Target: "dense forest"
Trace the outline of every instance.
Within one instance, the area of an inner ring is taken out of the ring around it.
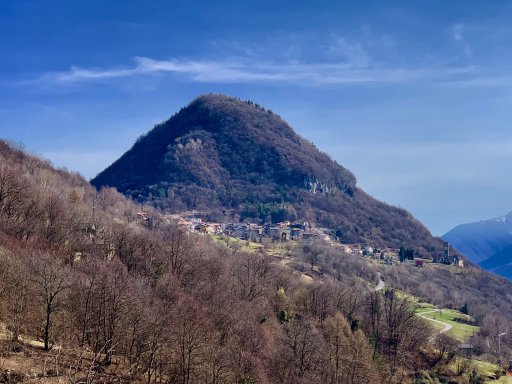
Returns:
[[[374,199],[357,187],[354,175],[298,134],[276,114],[250,101],[243,101],[227,96],[210,94],[199,97],[168,120],[158,125],[137,140],[133,147],[114,163],[92,180],[95,187],[110,186],[140,202],[149,203],[162,210],[177,212],[194,209],[205,212],[212,220],[225,222],[231,220],[274,222],[286,220],[306,220],[331,229],[344,243],[359,243],[398,248],[402,246],[414,247],[418,253],[427,257],[441,253],[443,248],[441,240],[433,238],[425,227],[404,210],[390,206]]]
[[[458,354],[454,342],[435,334],[425,322],[413,314],[414,302],[390,288],[375,292],[379,271],[362,258],[344,254],[320,242],[304,242],[288,264],[264,252],[245,252],[228,242],[214,242],[207,236],[186,232],[148,206],[141,207],[111,188],[95,189],[79,175],[56,169],[46,162],[0,140],[0,277],[1,367],[12,382],[51,382],[92,383],[99,382],[194,383],[409,383],[428,378],[434,383],[447,379],[446,368]],[[499,292],[488,285],[479,302],[491,308],[510,303],[511,283],[502,283],[504,303],[487,298]],[[384,277],[410,291],[418,290],[414,282],[409,282],[399,269]],[[473,373],[462,367],[459,372],[451,373],[451,381],[466,382]],[[322,271],[309,281],[303,280],[299,271]],[[446,298],[451,288],[447,282],[439,295]],[[142,208],[147,213],[142,221],[138,213]],[[471,269],[472,273],[488,276],[479,270]]]

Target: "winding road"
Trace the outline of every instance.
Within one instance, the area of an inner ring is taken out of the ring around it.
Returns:
[[[427,317],[425,314],[436,312],[440,312],[442,310],[438,309],[435,309],[427,311],[420,313],[417,314],[417,315],[428,321],[443,325],[443,328],[440,330],[435,335],[430,338],[433,339],[438,335],[445,333],[451,330],[453,327],[452,325],[439,320]],[[385,288],[385,284],[381,277],[380,273],[379,272],[378,277],[379,281],[375,289],[375,291],[379,291],[384,289]]]
[[[432,310],[427,311],[420,313],[417,314],[417,315],[428,321],[434,322],[440,324],[444,326],[437,334],[437,335],[432,336],[431,339],[433,339],[438,335],[445,333],[449,331],[453,328],[453,326],[449,324],[442,321],[425,316],[425,314],[436,312],[440,312],[442,310],[438,309],[434,309]]]

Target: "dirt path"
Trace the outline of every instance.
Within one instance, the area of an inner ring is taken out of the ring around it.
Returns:
[[[380,272],[378,275],[379,280],[377,285],[375,289],[375,291],[379,291],[385,288],[385,284],[383,280],[381,279]]]

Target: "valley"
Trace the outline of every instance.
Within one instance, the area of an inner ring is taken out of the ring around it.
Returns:
[[[512,384],[512,144],[511,71],[512,1],[236,1],[119,1],[5,0],[0,3],[0,375],[2,384]]]
[[[200,96],[180,112],[142,137],[129,151],[90,184],[78,174],[55,168],[47,161],[31,155],[15,145],[0,140],[0,280],[3,374],[28,382],[209,383],[331,383],[376,384],[465,382],[500,376],[508,368],[504,359],[492,374],[489,367],[512,350],[509,336],[497,338],[496,329],[507,330],[512,316],[512,283],[481,270],[431,233],[409,213],[376,200],[357,187],[354,176],[302,138],[278,116],[253,103],[221,95]],[[28,363],[20,367],[21,355]]]

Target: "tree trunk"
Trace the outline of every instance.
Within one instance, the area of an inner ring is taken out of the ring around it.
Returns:
[[[49,339],[51,320],[51,306],[48,302],[46,310],[46,320],[44,330],[44,350],[47,351],[49,350]]]

